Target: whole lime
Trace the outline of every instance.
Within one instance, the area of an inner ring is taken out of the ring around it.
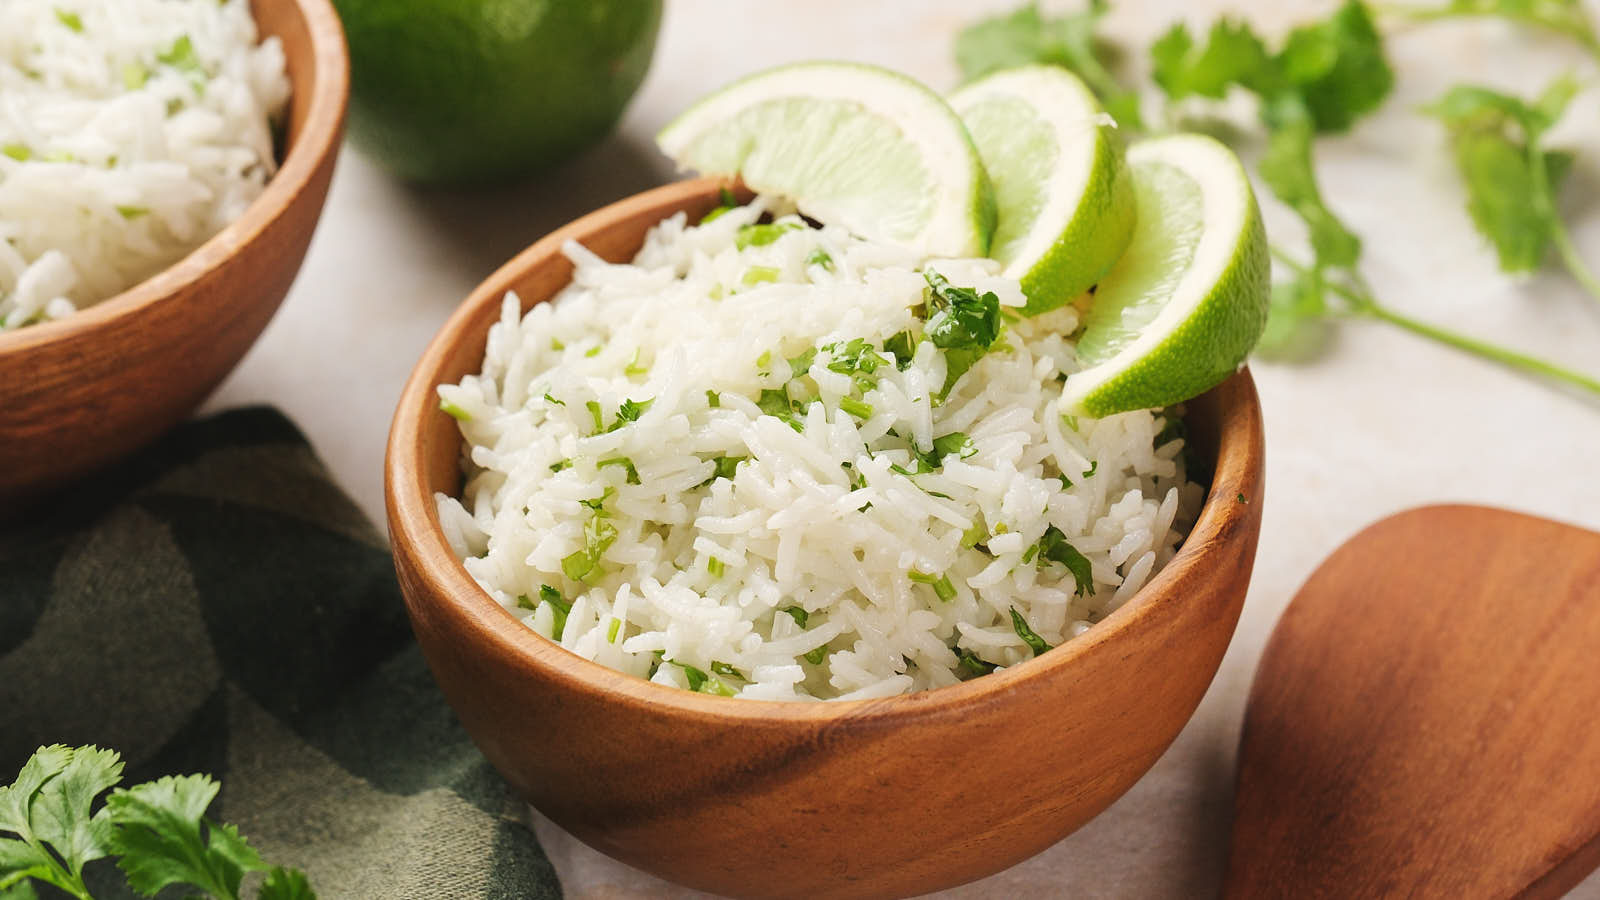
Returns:
[[[600,139],[611,129],[648,69],[661,19],[662,0],[334,0],[347,34],[352,72],[349,129],[353,142],[382,166],[405,179],[428,183],[483,182],[526,175],[561,161]]]

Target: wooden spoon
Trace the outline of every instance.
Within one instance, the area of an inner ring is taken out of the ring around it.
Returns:
[[[1600,865],[1600,534],[1524,515],[1472,506],[1439,506],[1404,512],[1373,525],[1346,543],[1318,569],[1288,607],[1267,645],[1252,686],[1241,739],[1232,849],[1225,885],[1226,897],[1558,897]]]

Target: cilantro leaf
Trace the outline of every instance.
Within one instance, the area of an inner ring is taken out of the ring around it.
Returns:
[[[792,223],[774,223],[770,224],[754,224],[741,226],[736,233],[735,239],[736,249],[743,250],[752,247],[758,247],[770,245],[788,232],[802,230],[800,225]]]
[[[232,825],[219,825],[203,817],[221,786],[207,775],[167,776],[153,782],[115,791],[107,798],[107,808],[117,827],[111,844],[122,857],[117,861],[133,890],[150,897],[169,885],[188,884],[221,898],[236,898],[244,872],[269,868]]]
[[[1015,632],[1032,651],[1034,656],[1038,656],[1053,648],[1030,628],[1023,616],[1013,606],[1010,610],[1010,615]]]
[[[585,582],[600,575],[600,557],[615,541],[618,535],[616,528],[601,514],[597,513],[586,522],[583,531],[584,547],[563,558],[561,563],[564,574],[575,581]]]
[[[626,425],[637,421],[653,404],[654,398],[641,401],[635,401],[631,399],[625,399],[619,407],[616,421],[605,431],[610,432],[618,430]]]
[[[971,651],[964,648],[957,648],[956,652],[958,657],[960,668],[973,677],[991,674],[999,665],[987,662],[978,657]]]
[[[636,467],[629,457],[614,457],[600,460],[596,464],[597,470],[610,466],[619,466],[623,467],[627,484],[636,485],[641,483]]]
[[[776,417],[790,425],[795,431],[800,432],[804,427],[798,415],[804,407],[797,401],[792,400],[785,389],[763,389],[759,395],[757,405],[763,413]]]
[[[963,432],[951,432],[933,440],[933,454],[936,459],[934,466],[941,466],[945,457],[954,454],[959,459],[966,459],[978,453],[975,442]]]
[[[1204,48],[1196,48],[1185,24],[1176,22],[1151,48],[1154,80],[1160,85],[1168,97],[1174,100],[1193,95],[1222,100],[1229,85],[1239,84],[1261,93],[1266,91],[1274,64],[1264,44],[1246,24],[1223,18],[1214,23]]]
[[[925,334],[932,343],[945,351],[947,374],[939,395],[940,400],[947,396],[960,377],[988,352],[997,340],[1002,326],[998,297],[993,292],[986,292],[980,296],[975,289],[954,287],[940,274],[932,270],[924,270],[924,276],[929,286],[928,310],[930,314],[925,325]]]
[[[810,348],[798,356],[788,359],[792,377],[797,378],[807,375],[817,352],[816,348]]]
[[[1094,588],[1091,564],[1087,558],[1067,541],[1065,534],[1053,525],[1049,525],[1039,541],[1039,558],[1063,565],[1072,573],[1076,587],[1075,596],[1091,596]]]
[[[1384,55],[1383,43],[1362,0],[1347,0],[1329,19],[1293,29],[1276,59],[1278,71],[1305,102],[1318,131],[1345,131],[1361,116],[1376,109],[1392,90],[1394,75]]]
[[[810,615],[802,607],[796,606],[790,606],[778,610],[791,616],[798,626],[804,628]]]
[[[306,876],[301,871],[280,867],[275,867],[270,870],[257,895],[257,900],[316,900],[316,896]]]
[[[1011,13],[985,19],[963,30],[956,39],[955,54],[965,82],[1001,70],[1029,64],[1057,65],[1077,74],[1121,125],[1136,130],[1142,129],[1138,93],[1123,86],[1108,69],[1110,48],[1096,38],[1095,30],[1109,8],[1108,0],[1090,0],[1084,10],[1055,17],[1042,16],[1035,2],[1022,6]]]
[[[910,365],[914,357],[917,342],[909,332],[900,332],[885,340],[883,347],[884,351],[895,358],[897,368],[903,371]]]
[[[122,764],[116,753],[90,746],[74,749],[59,744],[39,748],[24,765],[12,785],[0,787],[0,835],[11,833],[15,838],[0,837],[0,890],[37,878],[79,898],[89,896],[81,877],[84,865],[109,853],[110,827],[104,814],[90,815],[94,797],[121,780]]]
[[[1478,230],[1494,244],[1502,270],[1509,272],[1529,272],[1538,269],[1547,257],[1552,245],[1564,237],[1554,194],[1572,162],[1571,154],[1546,152],[1542,144],[1542,135],[1558,121],[1578,89],[1572,76],[1560,77],[1533,104],[1483,87],[1458,85],[1425,111],[1443,120],[1449,132],[1456,160],[1468,193],[1468,211]]]

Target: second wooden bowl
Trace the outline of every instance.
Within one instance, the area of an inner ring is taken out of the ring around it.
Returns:
[[[526,306],[548,299],[569,281],[572,269],[559,247],[573,239],[614,262],[632,257],[650,226],[679,210],[697,218],[717,204],[718,181],[703,179],[664,187],[612,205],[551,234],[504,266],[472,294],[433,341],[403,391],[391,431],[386,468],[386,506],[396,566],[416,636],[440,686],[485,756],[533,806],[588,844],[620,860],[685,885],[736,896],[805,897],[898,896],[949,887],[1001,870],[1052,845],[1110,804],[1154,763],[1194,712],[1230,640],[1244,599],[1259,534],[1264,434],[1254,385],[1245,371],[1190,404],[1188,432],[1211,489],[1198,522],[1175,558],[1132,600],[1090,631],[1035,660],[960,685],[882,700],[810,704],[733,700],[662,687],[579,658],[531,631],[480,590],[447,546],[436,513],[434,493],[459,491],[461,439],[452,419],[439,410],[435,387],[480,369],[488,330],[507,290],[517,290]]]
[[[291,86],[287,148],[280,168],[241,217],[174,265],[120,294],[62,319],[0,334],[0,385],[5,385],[6,401],[0,404],[0,501],[37,493],[139,448],[187,415],[230,372],[266,326],[294,280],[322,209],[339,148],[348,91],[348,63],[340,21],[327,0],[255,0],[253,7],[262,37],[276,36],[282,41]]]

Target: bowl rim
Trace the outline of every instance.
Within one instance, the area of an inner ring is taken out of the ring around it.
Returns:
[[[309,85],[292,85],[293,91],[309,90],[311,100],[303,126],[286,153],[283,163],[241,215],[180,259],[122,292],[58,319],[0,332],[0,354],[32,349],[85,336],[124,316],[137,313],[171,298],[222,267],[288,209],[316,175],[320,162],[331,152],[338,152],[349,85],[348,53],[342,26],[330,0],[281,0],[298,13],[310,36],[312,67]]]
[[[408,554],[424,600],[405,599],[415,629],[419,604],[453,619],[483,656],[494,655],[523,674],[562,681],[565,688],[595,702],[625,703],[646,714],[756,726],[823,725],[845,719],[883,724],[910,716],[955,714],[977,702],[1073,665],[1125,632],[1149,624],[1165,605],[1155,599],[1176,593],[1213,548],[1233,534],[1237,508],[1216,486],[1254,492],[1246,502],[1259,502],[1263,473],[1264,430],[1255,385],[1246,366],[1215,388],[1234,401],[1219,408],[1217,461],[1202,509],[1175,556],[1130,599],[1088,631],[1039,656],[959,684],[882,698],[817,701],[771,700],[720,697],[657,684],[585,659],[528,628],[480,587],[449,548],[424,473],[423,416],[436,410],[436,376],[456,344],[469,338],[471,324],[486,305],[498,306],[507,287],[536,263],[559,254],[565,241],[605,226],[637,207],[665,204],[675,197],[681,207],[728,185],[725,179],[705,177],[664,185],[609,204],[551,232],[515,256],[473,289],[432,339],[401,390],[386,447],[384,491],[391,548],[404,585],[402,554]],[[1224,427],[1231,418],[1238,423],[1232,431]]]

